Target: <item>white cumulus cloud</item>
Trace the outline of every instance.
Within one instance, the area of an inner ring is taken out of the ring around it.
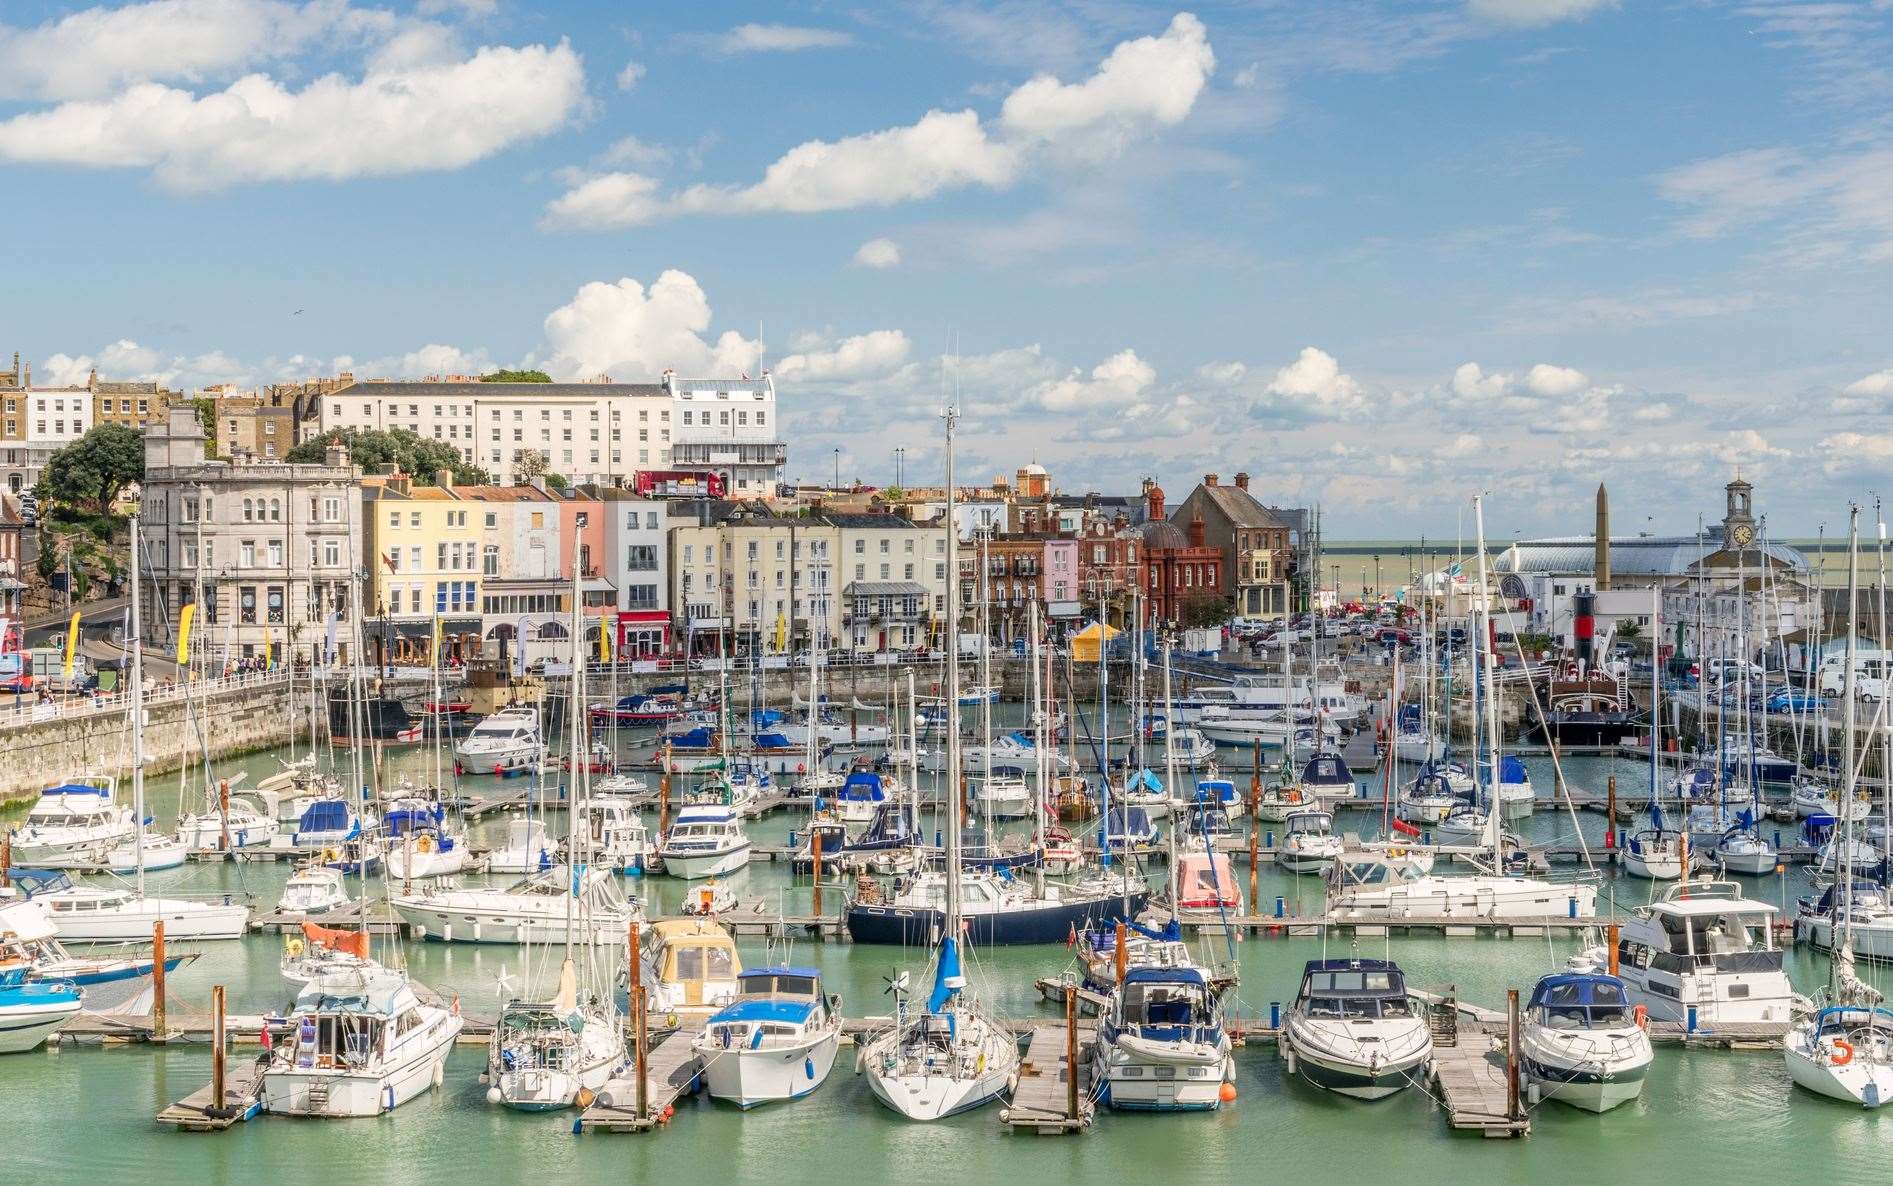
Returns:
[[[160,185],[182,191],[212,190],[238,183],[385,175],[461,167],[564,125],[585,101],[582,65],[568,44],[554,46],[484,47],[465,60],[370,66],[358,82],[331,73],[294,92],[265,75],[243,76],[223,91],[201,96],[160,83],[139,82],[108,99],[74,101],[0,122],[0,160],[106,168],[149,168]]]
[[[1617,0],[1469,0],[1469,8],[1474,14],[1503,23],[1526,26],[1545,25],[1568,19],[1581,18],[1598,9],[1616,6]]]
[[[1088,80],[1068,85],[1043,75],[1013,90],[990,127],[973,110],[928,112],[915,123],[835,140],[812,140],[794,147],[767,167],[761,179],[752,185],[700,184],[667,193],[658,178],[620,171],[582,178],[548,205],[542,225],[551,230],[613,230],[684,215],[733,215],[772,212],[807,213],[890,205],[970,186],[1005,189],[1038,157],[1071,154],[1095,159],[1121,149],[1132,137],[1177,123],[1189,113],[1215,64],[1203,25],[1193,15],[1176,15],[1163,35],[1120,43]]]
[[[1026,393],[1027,401],[1048,411],[1057,412],[1112,409],[1134,404],[1156,380],[1156,371],[1131,349],[1125,349],[1103,360],[1087,374],[1075,369],[1063,377],[1039,383]]]
[[[548,371],[563,379],[589,379],[605,373],[618,377],[651,377],[670,367],[683,372],[735,373],[755,368],[759,346],[733,330],[708,339],[712,313],[708,298],[694,277],[677,269],[666,270],[648,288],[629,276],[614,283],[592,282],[581,287],[570,302],[553,311],[545,320]]]
[[[646,67],[636,60],[628,62],[618,73],[616,77],[616,85],[620,91],[630,91],[634,89],[647,73]]]
[[[1279,369],[1267,387],[1266,394],[1289,403],[1316,417],[1333,418],[1355,414],[1365,409],[1367,400],[1359,384],[1342,370],[1335,357],[1311,345],[1303,349],[1295,361]]]
[[[1570,368],[1541,363],[1532,367],[1525,378],[1526,385],[1533,394],[1549,398],[1558,398],[1571,395],[1584,390],[1589,384],[1589,378],[1580,371]]]
[[[790,354],[773,367],[773,376],[784,382],[795,381],[847,380],[888,373],[905,362],[910,352],[911,342],[901,330],[877,330],[844,339],[831,347]]]
[[[901,247],[894,241],[887,238],[876,238],[863,243],[854,254],[852,262],[855,266],[873,269],[886,269],[898,266],[902,260]]]
[[[1846,394],[1857,396],[1870,396],[1893,395],[1893,367],[1869,375],[1849,384],[1843,389]]]

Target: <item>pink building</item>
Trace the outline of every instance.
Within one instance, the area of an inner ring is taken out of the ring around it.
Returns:
[[[1048,538],[1044,542],[1044,556],[1041,598],[1051,616],[1065,616],[1059,612],[1062,607],[1069,605],[1071,614],[1075,614],[1079,588],[1079,544],[1075,539]]]

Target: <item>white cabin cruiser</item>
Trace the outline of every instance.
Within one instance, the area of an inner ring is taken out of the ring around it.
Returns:
[[[242,939],[247,930],[251,908],[230,894],[206,897],[147,897],[114,885],[75,885],[62,872],[33,878],[16,877],[29,897],[46,905],[63,941],[101,943],[150,942],[155,924],[162,920],[168,940]]]
[[[1342,838],[1333,832],[1333,815],[1326,810],[1305,809],[1289,814],[1276,853],[1276,862],[1291,873],[1322,873],[1342,855],[1344,844]]]
[[[309,864],[298,868],[287,881],[277,904],[276,913],[287,916],[307,918],[320,917],[349,904],[352,899],[345,882],[345,875],[339,870],[318,864]]]
[[[1638,908],[1621,927],[1616,972],[1630,987],[1632,1000],[1656,1020],[1710,1027],[1720,1024],[1787,1022],[1807,1001],[1796,994],[1783,968],[1783,952],[1775,946],[1772,926],[1777,909],[1768,903],[1746,899],[1735,883],[1699,880],[1670,885],[1663,900]],[[1606,971],[1609,952],[1595,946],[1571,958],[1570,967],[1578,972]]]
[[[87,777],[82,781],[66,783],[43,790],[31,807],[23,824],[13,831],[11,839],[11,861],[15,866],[27,868],[92,868],[102,865],[112,850],[135,835],[137,825],[129,809],[114,803],[112,779]]]
[[[540,729],[539,710],[529,707],[510,707],[489,715],[455,745],[456,772],[479,774],[504,774],[537,768],[546,745]]]
[[[517,816],[508,821],[506,837],[503,843],[489,853],[486,867],[488,872],[503,874],[529,874],[543,872],[559,861],[559,844],[550,835],[543,819],[535,816]]]
[[[692,1046],[702,1061],[704,1082],[711,1097],[747,1109],[770,1102],[800,1098],[822,1085],[834,1065],[840,1034],[839,998],[825,995],[817,968],[778,966],[743,971],[739,976],[737,996],[709,1019]]]
[[[334,973],[313,980],[299,993],[291,1019],[290,1037],[276,1047],[263,1074],[261,1088],[263,1110],[275,1114],[332,1117],[377,1116],[442,1083],[445,1062],[464,1023],[455,1011],[420,1001],[405,974],[378,967],[366,971]]]
[[[641,980],[649,1011],[654,1015],[704,1018],[729,1005],[739,991],[742,966],[738,950],[728,930],[708,915],[697,915],[662,920],[648,927],[641,950]]]
[[[1332,916],[1355,919],[1395,921],[1404,918],[1451,918],[1492,921],[1556,918],[1594,918],[1598,888],[1588,880],[1552,881],[1520,876],[1509,876],[1483,871],[1466,875],[1407,875],[1408,870],[1394,868],[1385,854],[1352,848],[1333,864],[1327,902]]]
[[[1654,1057],[1648,1033],[1637,1021],[1626,983],[1616,976],[1592,973],[1562,973],[1542,977],[1534,989],[1520,1023],[1520,1056],[1522,1071],[1539,1097],[1555,1099],[1583,1110],[1600,1113],[1637,1098]]]
[[[457,888],[450,885],[390,898],[393,910],[424,939],[453,942],[512,944],[562,942],[566,935],[568,914],[583,914],[592,929],[593,942],[615,944],[627,934],[627,925],[641,914],[636,903],[627,899],[615,874],[603,868],[588,867],[579,878],[568,866],[557,866],[504,888]],[[568,898],[585,898],[581,912],[576,901],[568,905]]]
[[[655,851],[648,829],[637,813],[629,804],[619,800],[591,800],[585,804],[581,825],[589,837],[588,847],[594,863],[625,874],[640,875],[651,870]]]
[[[220,809],[180,817],[176,835],[190,853],[216,853],[269,847],[282,828],[276,815],[280,805],[273,791],[232,792]]]
[[[716,802],[685,805],[659,842],[656,854],[667,875],[688,880],[717,876],[736,871],[748,864],[751,842],[738,815],[731,807]]]
[[[1379,1100],[1425,1079],[1434,1052],[1424,1007],[1407,995],[1401,970],[1391,961],[1368,959],[1324,959],[1308,961],[1299,993],[1285,1018],[1280,1042],[1291,1073],[1297,1073],[1316,1087],[1362,1100]]]
[[[1214,1110],[1234,1094],[1224,1086],[1234,1082],[1235,1070],[1220,997],[1201,968],[1187,966],[1128,968],[1120,983],[1114,985],[1101,1014],[1097,1040],[1093,1048],[1093,1079],[1104,1102],[1115,1109],[1155,1111]]]

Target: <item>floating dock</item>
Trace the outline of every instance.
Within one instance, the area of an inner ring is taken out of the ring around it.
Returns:
[[[1096,1107],[1091,1094],[1090,1052],[1097,1036],[1093,1023],[1078,1024],[1075,1037],[1065,1022],[1049,1022],[1031,1027],[1027,1048],[1019,1067],[1011,1099],[999,1114],[1000,1123],[1013,1132],[1030,1131],[1044,1136],[1081,1132],[1089,1127]],[[1071,1066],[1070,1053],[1075,1044],[1077,1053],[1077,1067]]]
[[[612,1079],[598,1091],[592,1104],[583,1110],[574,1128],[578,1132],[643,1133],[669,1123],[678,1100],[696,1091],[703,1064],[691,1045],[703,1028],[700,1021],[670,1032],[646,1056],[645,1077],[645,1108],[641,1114],[638,1108],[638,1087],[634,1071]]]
[[[255,1060],[230,1067],[226,1074],[221,1106],[214,1106],[214,1084],[207,1084],[182,1100],[168,1106],[158,1114],[157,1121],[187,1132],[214,1132],[223,1131],[258,1114],[261,1108],[262,1064]]]

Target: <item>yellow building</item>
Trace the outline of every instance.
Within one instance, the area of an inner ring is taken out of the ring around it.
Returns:
[[[483,522],[479,508],[438,487],[414,485],[406,476],[364,478],[365,554],[369,575],[365,612],[368,648],[378,648],[392,662],[427,663],[436,618],[440,619],[441,661],[472,658],[480,652]]]

